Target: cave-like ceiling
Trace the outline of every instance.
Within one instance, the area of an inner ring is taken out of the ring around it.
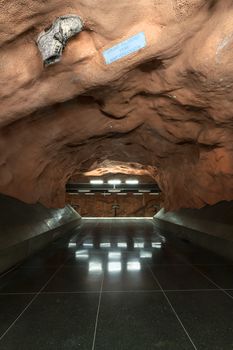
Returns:
[[[184,207],[200,207],[220,201],[233,199],[233,40],[233,4],[231,0],[120,0],[116,1],[102,0],[52,0],[48,1],[34,0],[1,0],[0,5],[0,75],[1,79],[0,98],[0,192],[17,198],[29,203],[39,202],[52,207],[64,206],[65,200],[65,185],[71,176],[81,174],[96,175],[118,172],[139,175],[150,175],[158,184],[165,196],[164,206],[169,210]],[[44,62],[38,38],[55,28],[60,32],[53,34],[58,44],[56,62]],[[59,21],[62,17],[65,22],[68,14],[69,23],[70,15],[79,17],[82,22],[76,22],[67,36]]]

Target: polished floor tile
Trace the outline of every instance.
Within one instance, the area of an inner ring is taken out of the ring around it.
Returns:
[[[12,272],[0,279],[0,293],[35,293],[39,291],[45,284],[53,274],[55,271],[55,269],[50,267],[46,268],[38,267],[40,268],[18,268]]]
[[[197,265],[196,268],[208,278],[218,285],[222,288],[225,289],[233,289],[233,265],[223,265],[225,266],[219,265]]]
[[[131,293],[113,293],[111,294],[103,294],[101,302],[95,346],[95,350],[127,350],[132,349],[137,350],[148,349],[185,350],[194,349],[179,323],[175,315],[168,304],[162,293],[143,293],[139,294]]]
[[[103,275],[101,271],[90,271],[87,269],[74,266],[72,267],[63,267],[54,277],[49,283],[45,289],[45,292],[69,292],[90,291],[99,291],[101,286]]]
[[[209,292],[198,292],[178,293],[168,292],[167,294],[172,304],[190,335],[194,342],[198,350],[228,350],[233,349],[233,299],[232,299],[220,291],[213,291]]]
[[[0,338],[2,335],[14,321],[27,305],[30,302],[34,295],[24,295],[26,294],[19,295],[21,294],[15,295],[11,294],[11,295],[7,294],[9,295],[0,295],[0,311],[1,309],[0,316]],[[0,350],[1,348],[1,340],[0,342]]]
[[[224,288],[232,288],[233,275],[232,266],[229,262],[189,243],[178,240],[158,231],[151,220],[103,220],[84,220],[78,228],[52,244],[26,261],[19,267],[0,279],[0,333],[5,334],[0,341],[0,350],[37,350],[41,349],[120,350],[129,349],[152,350],[156,349],[175,350],[189,349],[208,350],[233,350],[232,327],[232,319],[233,289],[225,294],[210,280]],[[40,289],[45,286],[41,293],[35,295]],[[33,293],[23,295],[14,293]],[[160,286],[166,291],[164,295]],[[16,319],[23,310],[22,316]],[[32,303],[28,304],[35,297]]]
[[[137,262],[130,264],[125,268],[118,264],[117,266],[118,262],[109,262],[112,264],[112,268],[108,266],[108,270],[105,273],[104,277],[103,290],[105,291],[109,290],[110,291],[123,291],[132,290],[136,291],[145,290],[155,290],[160,289],[158,285],[154,280],[149,270],[150,269],[142,268],[141,270]],[[128,272],[127,268],[132,270]],[[123,271],[121,270],[123,267]]]
[[[176,290],[191,289],[214,289],[217,287],[209,281],[196,270],[190,266],[186,265],[176,265],[164,266],[159,265],[151,267],[151,270],[161,285],[163,289],[169,290],[170,289]]]
[[[93,338],[98,300],[98,295],[93,294],[83,295],[78,294],[74,295],[62,295],[41,295],[35,300],[31,306],[0,342],[0,346],[1,350],[37,350],[41,349],[46,350],[72,350],[74,349],[91,350]]]

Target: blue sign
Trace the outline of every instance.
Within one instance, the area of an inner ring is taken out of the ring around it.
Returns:
[[[116,45],[111,48],[104,51],[103,53],[104,59],[105,57],[106,64],[110,64],[120,59],[137,51],[145,47],[146,47],[146,38],[144,32],[140,32],[142,33],[137,34],[126,40]]]

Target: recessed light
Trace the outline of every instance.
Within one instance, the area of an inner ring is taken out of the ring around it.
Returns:
[[[125,181],[126,184],[131,185],[135,185],[139,184],[139,181],[135,179],[129,179]]]
[[[120,185],[121,184],[121,180],[117,179],[110,179],[112,180],[108,180],[108,184],[113,185]]]
[[[103,180],[99,179],[93,179],[95,180],[90,180],[90,184],[95,185],[101,185],[105,182]]]

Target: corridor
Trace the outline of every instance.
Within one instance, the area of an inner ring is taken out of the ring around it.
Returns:
[[[157,349],[172,350],[228,350],[233,349],[233,264],[207,251],[193,245],[186,241],[177,240],[157,230],[152,220],[132,219],[123,220],[103,219],[82,219],[77,228],[7,273],[0,276],[0,350],[71,350],[75,349],[86,350],[149,350]]]

